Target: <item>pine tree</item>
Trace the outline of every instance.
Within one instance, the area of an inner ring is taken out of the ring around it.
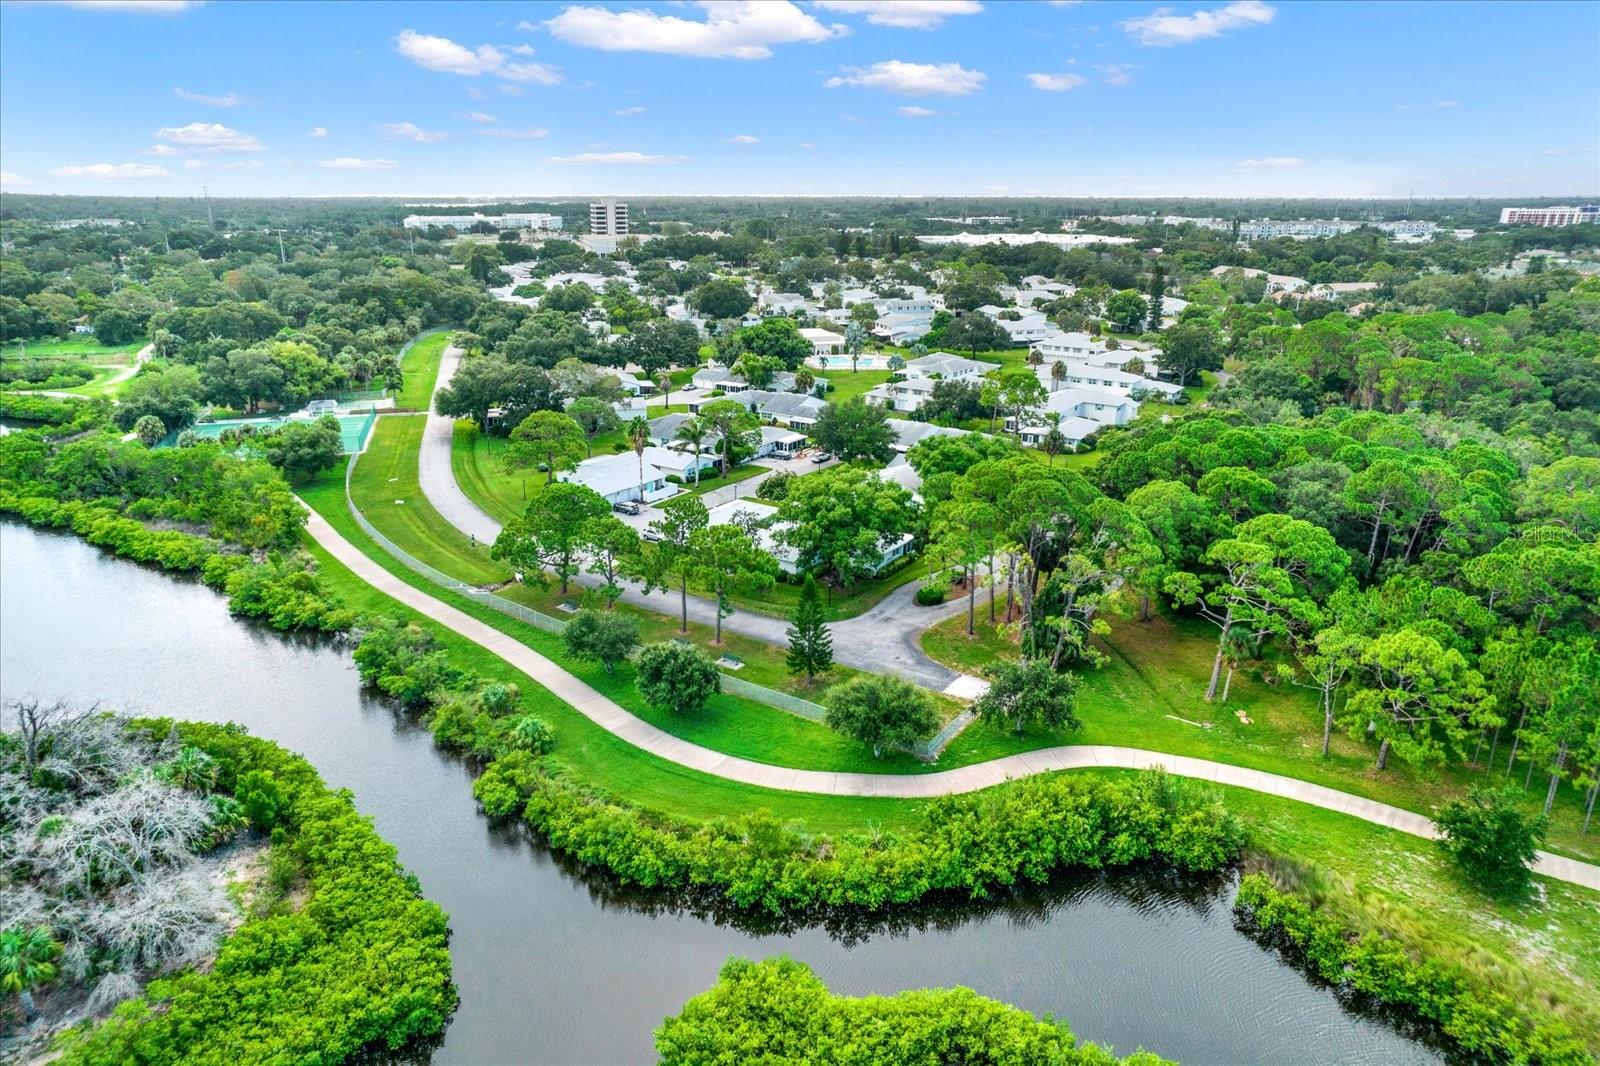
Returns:
[[[789,644],[787,664],[792,674],[804,674],[809,684],[817,674],[826,672],[833,664],[831,636],[825,620],[820,594],[814,578],[808,575],[804,583],[801,596],[786,633]]]
[[[1160,332],[1161,324],[1164,296],[1164,272],[1158,262],[1153,266],[1149,294],[1148,324],[1147,328],[1149,332]]]

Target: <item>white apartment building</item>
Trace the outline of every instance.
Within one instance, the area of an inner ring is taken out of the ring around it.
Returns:
[[[627,236],[630,231],[629,226],[628,205],[613,198],[606,198],[589,204],[589,224],[590,234],[595,236],[616,237]]]
[[[1502,209],[1500,220],[1501,225],[1529,225],[1547,227],[1557,227],[1580,224],[1600,224],[1600,206],[1588,205],[1584,206],[1520,207],[1507,207]]]

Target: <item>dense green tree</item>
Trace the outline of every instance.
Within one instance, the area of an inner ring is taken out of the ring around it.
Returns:
[[[819,589],[813,577],[808,574],[802,587],[801,596],[786,631],[788,646],[786,661],[791,674],[804,674],[808,684],[813,683],[817,675],[828,671],[833,664],[832,642]]]
[[[1214,329],[1206,323],[1192,320],[1179,322],[1162,333],[1161,340],[1162,350],[1160,365],[1164,373],[1171,374],[1179,385],[1188,385],[1190,378],[1199,372],[1221,370],[1222,363]]]
[[[1547,826],[1545,815],[1526,815],[1521,808],[1521,795],[1513,786],[1500,789],[1474,787],[1466,799],[1453,800],[1438,811],[1433,821],[1441,836],[1441,844],[1473,882],[1494,895],[1517,899],[1525,897],[1531,885],[1531,865],[1535,860]]]
[[[778,316],[766,319],[757,325],[739,330],[734,336],[742,351],[777,361],[786,370],[795,371],[812,352],[812,346],[798,331],[799,327],[792,318]]]
[[[61,946],[52,938],[48,929],[42,926],[30,928],[12,927],[0,931],[0,989],[20,999],[25,1020],[31,1022],[36,1014],[32,992],[37,988],[56,979],[58,969],[55,961],[61,953]]]
[[[688,295],[688,304],[708,318],[720,320],[739,318],[747,312],[754,302],[743,282],[735,278],[720,278],[705,282]]]
[[[639,645],[639,622],[633,615],[586,610],[578,611],[562,630],[564,644],[569,654],[576,658],[599,662],[608,674],[614,672],[616,665],[626,659]]]
[[[1376,767],[1384,770],[1392,750],[1407,762],[1419,765],[1439,761],[1482,726],[1493,706],[1480,672],[1471,668],[1462,653],[1411,627],[1381,633],[1363,647],[1343,717],[1353,737],[1373,736],[1380,741]]]
[[[997,724],[1019,734],[1028,729],[1072,730],[1082,727],[1075,708],[1080,681],[1077,675],[1058,671],[1044,658],[1029,658],[1018,662],[999,661],[985,668],[990,687],[972,704],[973,711],[980,719]]]
[[[714,525],[697,530],[690,535],[688,549],[692,577],[715,594],[717,606],[714,643],[720,647],[722,640],[722,620],[733,611],[731,596],[736,593],[756,593],[771,587],[778,571],[777,561],[759,546],[747,532],[735,525]]]
[[[595,397],[585,396],[571,400],[564,413],[580,426],[583,432],[587,454],[592,458],[594,437],[620,428],[620,420],[613,405]]]
[[[312,422],[291,422],[265,439],[266,459],[281,471],[289,482],[297,484],[312,480],[321,473],[337,466],[345,458],[339,421],[331,415],[325,415]]]
[[[641,650],[636,663],[638,685],[646,700],[657,709],[684,714],[697,714],[715,693],[721,691],[721,675],[710,658],[697,648],[673,641],[650,644]]]
[[[976,311],[969,311],[955,319],[943,330],[942,343],[945,347],[966,352],[971,356],[981,351],[1003,350],[1012,346],[1010,336],[1000,325],[983,313]]]
[[[842,402],[826,404],[809,433],[817,445],[845,461],[866,460],[881,464],[893,457],[896,436],[888,421],[888,411],[882,407],[866,404],[859,396]]]
[[[491,549],[491,557],[508,562],[518,571],[522,582],[542,587],[548,579],[547,571],[553,571],[560,582],[560,592],[568,592],[568,581],[577,571],[576,560],[593,521],[610,515],[611,509],[606,500],[587,487],[566,482],[554,482],[542,486],[531,498],[522,516],[505,525]]]
[[[708,526],[708,511],[699,496],[685,494],[670,498],[659,505],[660,517],[650,523],[650,528],[658,539],[656,549],[647,557],[645,571],[647,583],[653,586],[665,587],[665,579],[674,576],[678,578],[680,596],[681,618],[680,632],[688,633],[687,587],[696,567],[692,546],[694,535]]]
[[[725,476],[731,468],[753,452],[759,439],[760,418],[737,399],[718,399],[705,404],[700,409],[699,422],[716,435],[716,446],[721,474]]]
[[[807,476],[794,484],[778,510],[778,539],[795,551],[801,571],[820,570],[833,575],[846,588],[880,569],[883,552],[911,530],[916,509],[910,493],[901,486],[854,467],[836,467]]]
[[[1147,312],[1147,304],[1145,299],[1138,291],[1131,289],[1124,289],[1113,294],[1105,304],[1105,316],[1117,332],[1136,333]]]
[[[170,430],[186,428],[194,423],[202,391],[199,372],[192,367],[179,365],[160,368],[149,366],[126,384],[117,404],[115,418],[119,427],[128,430],[144,415],[154,415]]]
[[[915,745],[938,727],[937,709],[929,692],[893,675],[876,674],[858,676],[828,690],[824,698],[827,709],[825,721],[830,728],[871,746],[875,758],[881,758],[886,747]]]
[[[609,610],[622,593],[621,582],[624,574],[637,568],[641,542],[637,530],[611,514],[605,517],[593,520],[584,534],[583,552],[588,556],[588,571],[604,579],[605,585],[600,589]]]
[[[132,430],[136,438],[147,447],[153,447],[166,436],[166,428],[159,418],[153,415],[142,415],[134,425]]]
[[[589,439],[581,424],[568,414],[554,411],[535,411],[527,416],[510,434],[510,443],[503,456],[507,467],[525,469],[533,466],[546,471],[546,485],[554,481],[557,472],[573,468],[588,455]]]

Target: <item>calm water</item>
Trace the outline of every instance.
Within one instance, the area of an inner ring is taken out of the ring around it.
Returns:
[[[603,880],[575,873],[517,831],[494,829],[474,811],[467,768],[435,751],[427,734],[363,692],[346,652],[321,641],[288,638],[229,618],[222,598],[204,587],[109,557],[73,538],[0,522],[0,694],[98,700],[111,709],[238,722],[309,757],[331,784],[353,788],[358,803],[451,917],[454,970],[463,1002],[433,1060],[444,1063],[627,1063],[651,1061],[652,1029],[711,983],[726,956],[787,953],[809,964],[836,991],[855,995],[959,984],[1030,1010],[1067,1019],[1079,1035],[1129,1051],[1140,1045],[1186,1063],[1423,1063],[1440,1058],[1385,1023],[1348,1011],[1331,990],[1314,985],[1232,927],[1230,881],[1185,886],[1155,873],[1075,880],[989,907],[923,911],[896,923],[843,929],[749,930],[609,888]]]

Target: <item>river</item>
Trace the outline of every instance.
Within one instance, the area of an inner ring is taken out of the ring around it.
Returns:
[[[1196,884],[1153,872],[1074,878],[991,906],[928,909],[894,925],[753,931],[615,889],[560,862],[520,831],[493,827],[475,811],[467,766],[436,751],[427,733],[363,690],[345,649],[322,639],[289,637],[230,618],[222,598],[204,586],[110,557],[77,539],[0,521],[0,696],[63,696],[123,711],[237,722],[307,756],[332,785],[347,787],[450,917],[452,958],[462,1003],[432,1061],[443,1063],[630,1063],[651,1061],[653,1028],[711,983],[725,957],[788,954],[808,964],[837,992],[855,995],[960,984],[1031,1011],[1065,1018],[1079,1035],[1130,1052],[1138,1045],[1188,1064],[1439,1062],[1440,1056],[1383,1021],[1357,1012],[1234,928],[1231,878]]]

